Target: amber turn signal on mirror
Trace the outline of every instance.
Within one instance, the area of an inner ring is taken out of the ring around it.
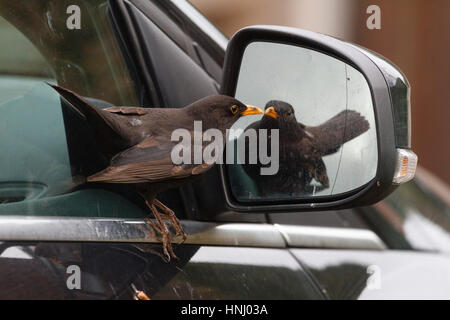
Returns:
[[[393,183],[397,184],[401,184],[409,181],[414,178],[416,170],[418,159],[417,155],[413,151],[406,149],[397,149],[397,164],[393,180]]]

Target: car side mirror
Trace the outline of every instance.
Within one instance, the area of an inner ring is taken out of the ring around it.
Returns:
[[[270,26],[251,26],[238,31],[229,42],[226,54],[221,93],[265,110],[265,115],[242,118],[234,125],[227,139],[226,156],[226,165],[221,165],[220,169],[227,205],[235,211],[254,211],[319,210],[344,208],[372,204],[382,199],[394,190],[397,185],[413,178],[418,158],[410,149],[410,118],[409,85],[404,75],[394,65],[378,55],[358,46],[327,36],[299,29]]]

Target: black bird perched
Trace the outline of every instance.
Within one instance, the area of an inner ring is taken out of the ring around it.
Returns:
[[[264,113],[259,108],[245,105],[232,97],[221,95],[213,95],[199,100],[183,108],[166,108],[112,107],[104,109],[97,109],[80,96],[69,90],[49,83],[72,107],[85,116],[101,144],[103,154],[111,158],[110,165],[103,170],[87,177],[86,182],[119,183],[130,183],[138,185],[138,191],[144,199],[157,221],[146,220],[162,235],[163,251],[167,258],[175,257],[171,244],[170,233],[163,219],[167,220],[176,229],[176,235],[181,234],[185,241],[186,236],[174,212],[156,199],[157,194],[168,189],[179,186],[205,172],[214,165],[203,162],[199,164],[174,164],[171,157],[172,149],[180,142],[171,140],[172,132],[177,129],[187,129],[193,137],[194,127],[194,121],[201,121],[203,131],[212,128],[219,129],[225,138],[225,131],[231,127],[237,119],[243,116]]]
[[[246,131],[251,128],[256,130],[261,129],[279,129],[279,172],[272,176],[265,176],[260,174],[261,163],[243,165],[246,172],[256,183],[261,195],[288,194],[296,192],[307,192],[308,186],[313,178],[325,188],[329,188],[329,179],[322,157],[337,152],[343,144],[360,135],[369,129],[369,122],[357,112],[346,109],[319,126],[307,126],[296,121],[294,109],[291,104],[273,99],[266,104],[263,118],[247,127]],[[270,153],[270,142],[267,147]]]

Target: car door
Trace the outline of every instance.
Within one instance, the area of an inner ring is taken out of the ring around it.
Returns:
[[[331,211],[319,218],[316,214],[304,213],[297,216],[290,214],[271,214],[271,222],[299,225],[319,225],[337,228],[349,227],[368,229],[376,232],[385,247],[380,250],[356,250],[343,246],[338,250],[327,248],[290,248],[292,253],[312,276],[327,299],[448,299],[450,295],[450,268],[450,259],[448,255],[450,246],[448,187],[423,169],[419,169],[416,177],[413,181],[401,186],[387,198],[373,206],[335,212]],[[293,247],[292,240],[288,238],[288,246]],[[321,238],[323,239],[331,233],[327,232]],[[315,232],[319,235],[319,229]]]

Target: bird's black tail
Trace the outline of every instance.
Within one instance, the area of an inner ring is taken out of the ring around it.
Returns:
[[[118,125],[114,118],[115,115],[97,108],[88,102],[80,96],[72,91],[67,89],[47,82],[47,84],[57,91],[64,100],[66,100],[71,107],[86,118],[89,124],[94,130],[102,143],[111,144],[108,149],[108,153],[113,153],[117,150],[120,150],[124,148],[125,142],[119,133],[117,126]]]
[[[60,96],[66,100],[69,104],[72,107],[78,112],[85,116],[89,122],[92,122],[97,124],[108,125],[110,130],[115,130],[108,124],[108,120],[103,113],[80,96],[72,91],[67,89],[47,82],[47,84],[60,94]]]

